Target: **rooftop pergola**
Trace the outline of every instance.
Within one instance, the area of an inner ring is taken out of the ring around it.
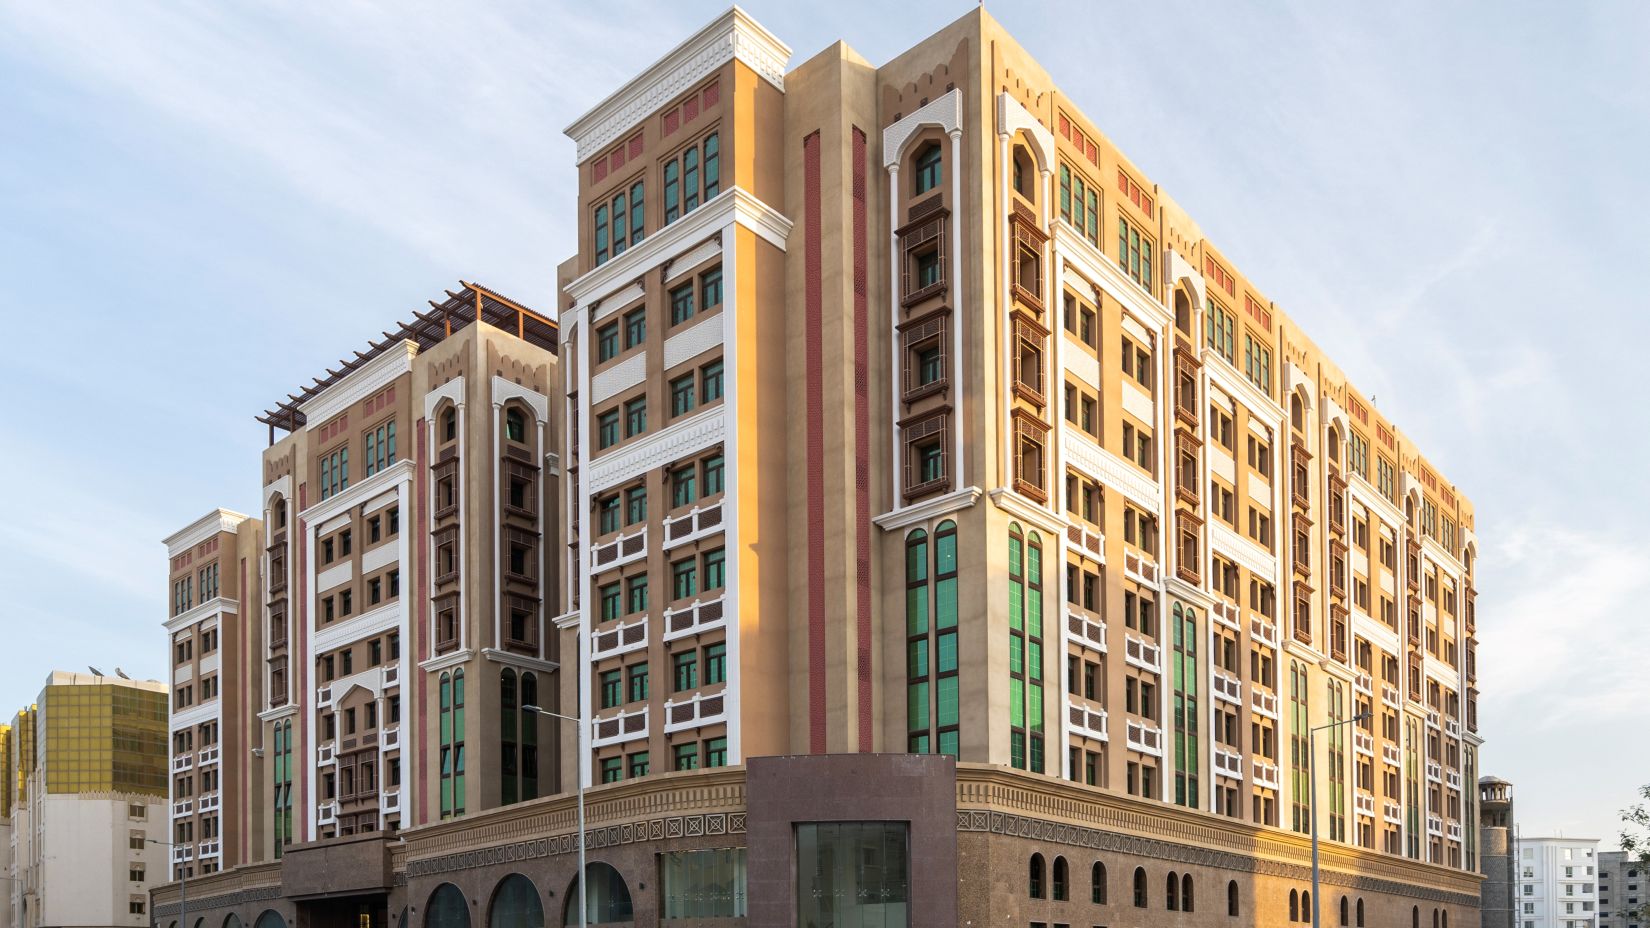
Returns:
[[[446,299],[440,302],[429,301],[429,311],[415,313],[413,322],[401,324],[395,331],[383,331],[381,341],[369,341],[367,351],[354,351],[354,357],[341,360],[339,369],[326,368],[326,377],[317,377],[309,384],[255,419],[269,427],[270,444],[274,442],[275,429],[293,432],[307,424],[301,407],[355,370],[391,348],[412,339],[422,351],[450,336],[478,319],[552,352],[558,349],[558,323],[544,315],[481,285],[460,280],[460,291],[445,290]]]

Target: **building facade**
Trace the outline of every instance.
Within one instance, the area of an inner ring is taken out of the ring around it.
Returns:
[[[1519,919],[1524,928],[1591,928],[1598,924],[1598,840],[1555,837],[1521,837],[1518,842],[1520,880]]]
[[[1650,906],[1650,869],[1646,869],[1639,860],[1622,851],[1601,851],[1598,856],[1598,880],[1597,884],[1598,908],[1597,928],[1640,928],[1647,922],[1646,911]]]
[[[151,841],[166,841],[166,688],[163,683],[58,671],[49,676],[34,705],[20,711],[0,733],[0,744],[6,747],[5,780],[0,786],[0,815],[8,845],[0,851],[0,862],[5,862],[4,909],[0,922],[15,928],[142,926],[150,924],[149,890],[166,881],[164,846]]]
[[[735,8],[689,38],[570,126],[579,177],[578,254],[559,266],[556,321],[471,284],[266,413],[262,524],[261,586],[242,614],[251,776],[268,798],[244,801],[244,866],[210,879],[220,920],[377,918],[453,927],[571,899],[571,788],[591,788],[589,896],[607,922],[746,917],[753,923],[1083,923],[1173,912],[1187,924],[1309,921],[1308,844],[1314,813],[1327,849],[1325,917],[1351,924],[1479,924],[1473,512],[1469,503],[1265,294],[1058,89],[1049,73],[982,11],[974,11],[878,68],[839,42],[793,69],[785,43]],[[863,785],[887,780],[905,800],[870,818]]]

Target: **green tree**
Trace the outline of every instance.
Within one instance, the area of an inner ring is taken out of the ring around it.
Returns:
[[[1621,815],[1623,829],[1620,835],[1620,844],[1627,857],[1627,867],[1636,866],[1650,875],[1650,784],[1637,789],[1640,801],[1622,810]],[[1650,918],[1650,901],[1632,910],[1623,910],[1629,917]]]

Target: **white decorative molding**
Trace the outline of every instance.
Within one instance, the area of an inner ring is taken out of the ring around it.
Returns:
[[[435,409],[445,400],[449,400],[461,408],[465,402],[464,392],[465,380],[462,374],[428,392],[425,397],[425,419],[433,418]]]
[[[1212,441],[1206,447],[1206,456],[1209,472],[1222,477],[1235,486],[1237,481],[1235,460],[1230,452],[1216,442]],[[1249,480],[1251,485],[1257,481]]]
[[[1130,278],[1119,268],[1115,259],[1108,257],[1067,223],[1057,222],[1052,224],[1052,236],[1056,256],[1071,262],[1089,280],[1122,305],[1127,312],[1140,319],[1156,320],[1153,328],[1167,329],[1173,322],[1171,313],[1146,290]]]
[[[172,634],[223,613],[238,615],[238,604],[233,600],[220,596],[201,603],[165,621],[162,625]]]
[[[203,722],[220,718],[220,702],[215,698],[181,711],[172,710],[169,722],[170,730],[176,731],[196,726]]]
[[[225,532],[235,532],[238,525],[250,517],[222,508],[216,509],[168,537],[162,542],[167,546],[169,558],[178,556],[216,535]]]
[[[1068,423],[1063,423],[1063,450],[1069,464],[1099,480],[1102,484],[1119,490],[1134,503],[1154,513],[1162,510],[1162,494],[1158,483],[1116,454],[1101,447],[1084,433]]]
[[[519,399],[528,405],[533,411],[538,423],[542,425],[549,422],[548,397],[530,388],[498,376],[494,374],[491,384],[493,405],[498,406],[511,399]]]
[[[912,137],[925,127],[938,127],[948,134],[962,129],[961,90],[954,88],[884,129],[882,146],[885,169],[899,164]]]
[[[399,599],[352,617],[337,620],[315,631],[312,636],[310,648],[311,653],[318,654],[398,628],[401,617],[401,602]]]
[[[352,560],[346,560],[318,573],[315,582],[316,592],[325,592],[354,579]]]
[[[726,406],[718,406],[667,427],[631,447],[592,462],[588,471],[587,493],[594,494],[614,484],[626,481],[653,468],[703,449],[723,440],[726,430]]]
[[[1171,287],[1184,280],[1191,284],[1195,303],[1191,308],[1194,314],[1206,306],[1206,288],[1203,276],[1197,267],[1182,256],[1179,252],[1168,248],[1167,267],[1168,272],[1166,279]],[[1194,321],[1194,333],[1196,328]]]
[[[540,659],[494,648],[483,648],[481,654],[486,660],[512,667],[546,673],[554,672],[560,666],[557,662]]]
[[[1270,513],[1274,503],[1272,496],[1272,488],[1271,483],[1256,475],[1252,474],[1246,483],[1248,496],[1252,501],[1260,504]]]
[[[1124,378],[1119,382],[1123,385],[1120,398],[1122,409],[1142,423],[1152,428],[1156,424],[1155,403],[1152,395],[1131,378]]]
[[[675,222],[649,236],[640,244],[573,280],[563,289],[582,309],[597,300],[603,300],[660,264],[693,249],[731,223],[742,225],[783,251],[792,225],[791,220],[741,187],[729,188]],[[731,286],[733,275],[725,275]]]
[[[664,347],[664,369],[668,370],[694,357],[721,345],[724,337],[723,314],[719,312],[710,315],[672,335],[666,341]]]
[[[642,121],[646,117],[731,60],[741,61],[779,90],[784,91],[784,76],[791,54],[791,49],[736,5],[670,51],[564,129],[564,133],[576,143],[576,163],[582,163]],[[723,91],[731,101],[735,90],[730,86]]]
[[[363,576],[370,574],[399,561],[399,546],[392,543],[383,543],[364,552],[361,558],[361,569]]]
[[[1206,352],[1205,356],[1215,358],[1214,362],[1205,365],[1211,384],[1217,385],[1239,402],[1252,414],[1249,418],[1251,429],[1256,425],[1256,419],[1264,419],[1267,423],[1281,424],[1283,420],[1283,406],[1253,384],[1240,372],[1228,365],[1224,357],[1212,352]]]
[[[973,507],[983,492],[978,486],[970,486],[956,491],[884,513],[873,518],[872,522],[887,532],[894,532]]]
[[[283,475],[263,487],[262,499],[265,510],[271,508],[271,502],[274,496],[278,494],[284,499],[291,499],[291,475]]]
[[[1065,371],[1074,375],[1086,384],[1098,390],[1102,388],[1101,373],[1101,365],[1098,357],[1086,351],[1067,350],[1061,352],[1062,367]],[[1058,334],[1056,337],[1065,337]]]
[[[1402,654],[1401,644],[1398,632],[1389,628],[1378,620],[1363,613],[1359,609],[1352,612],[1352,627],[1355,635],[1368,641],[1375,647],[1388,656],[1397,657]]]
[[[617,394],[642,382],[646,375],[646,353],[644,349],[596,373],[592,378],[590,393],[590,401],[592,405],[602,402]]]
[[[312,528],[374,499],[382,492],[394,490],[399,483],[410,482],[412,471],[412,462],[410,458],[403,458],[392,465],[388,465],[377,473],[313,505],[299,513],[299,517]]]
[[[1052,132],[1038,121],[1025,107],[1005,92],[999,94],[997,100],[997,128],[1000,135],[1010,137],[1023,129],[1033,140],[1032,153],[1037,158],[1040,171],[1047,172],[1053,171],[1056,159],[1056,143]]]
[[[988,496],[995,505],[1013,518],[1030,524],[1032,528],[1040,529],[1049,533],[1054,540],[1065,537],[1065,521],[1044,508],[1005,487],[997,487],[989,491]]]
[[[1314,382],[1311,376],[1289,360],[1285,360],[1283,367],[1283,387],[1282,394],[1286,396],[1294,391],[1299,387],[1304,387],[1302,394],[1306,410],[1311,411],[1316,400]]]
[[[293,702],[282,706],[262,711],[256,714],[260,721],[267,723],[277,721],[298,715],[298,706]]]
[[[392,345],[301,405],[298,409],[305,417],[309,429],[326,423],[355,403],[365,399],[391,383],[400,376],[410,371],[412,358],[417,354],[418,348],[416,341],[408,339],[397,345]]]
[[[721,245],[720,236],[716,236],[676,256],[669,260],[665,286],[668,288],[686,281],[689,274],[697,267],[721,254]]]
[[[475,652],[468,648],[460,648],[442,655],[431,658],[422,662],[417,665],[419,669],[428,672],[434,672],[447,669],[465,664],[475,656]]]
[[[1237,532],[1216,518],[1208,523],[1210,547],[1228,555],[1247,570],[1261,577],[1273,577],[1277,568],[1277,557],[1257,542]]]
[[[600,302],[591,309],[590,320],[592,325],[644,298],[646,293],[645,285],[638,280],[601,298]]]

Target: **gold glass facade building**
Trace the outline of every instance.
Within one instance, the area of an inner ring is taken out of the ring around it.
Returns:
[[[793,67],[789,47],[736,7],[685,40],[574,122],[578,253],[559,265],[555,320],[469,282],[263,414],[262,511],[212,548],[213,521],[169,544],[177,686],[221,678],[223,734],[244,733],[249,776],[224,783],[224,842],[243,862],[190,893],[214,914],[319,926],[366,916],[400,928],[572,924],[575,847],[590,851],[587,895],[599,923],[662,924],[683,914],[737,923],[1280,925],[1307,922],[1314,900],[1337,925],[1478,925],[1475,517],[1470,501],[1172,198],[1103,134],[1042,64],[979,9],[878,66],[838,42]],[[238,637],[213,672],[185,628],[208,614]],[[198,598],[203,555],[216,559],[231,597]],[[1312,900],[1309,831],[1323,835],[1323,898]],[[587,833],[576,835],[573,785],[588,789]],[[173,737],[207,715],[175,706]],[[197,744],[174,755],[174,783],[198,758]],[[170,888],[157,897],[161,928],[178,913]]]
[[[168,705],[165,693],[109,684],[82,686],[47,686],[40,701],[38,720],[44,725],[43,752],[45,789],[50,793],[117,792],[166,796],[167,784],[166,724]]]

